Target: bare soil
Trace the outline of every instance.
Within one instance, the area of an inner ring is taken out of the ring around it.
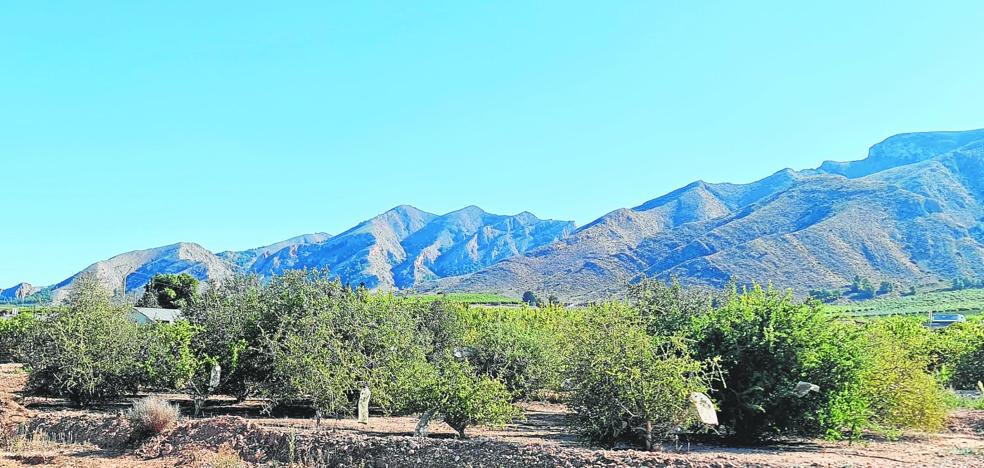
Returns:
[[[262,401],[248,401],[240,404],[223,397],[211,401],[204,419],[187,420],[173,430],[148,440],[132,441],[127,420],[120,416],[128,401],[80,411],[57,399],[23,397],[20,393],[26,378],[18,365],[0,365],[0,422],[12,421],[22,428],[17,440],[0,448],[0,466],[132,467],[215,466],[319,465],[344,466],[680,466],[710,467],[753,466],[927,466],[984,468],[984,411],[959,410],[952,413],[947,429],[939,434],[909,434],[896,441],[873,439],[858,444],[813,440],[799,440],[753,448],[730,447],[711,444],[666,444],[658,453],[633,450],[602,450],[583,447],[565,428],[566,407],[552,403],[524,403],[525,419],[498,430],[469,428],[470,440],[456,440],[452,429],[439,421],[432,424],[429,439],[411,438],[417,420],[410,416],[374,416],[366,426],[350,418],[323,420],[321,427],[316,427],[312,415],[302,408],[284,408],[271,415],[261,414]],[[187,409],[191,403],[182,395],[166,396]]]

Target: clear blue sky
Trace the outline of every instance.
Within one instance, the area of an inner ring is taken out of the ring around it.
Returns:
[[[58,281],[91,263],[128,250],[193,240],[214,251],[253,247],[307,232],[335,232],[404,202],[438,214],[471,204],[505,215],[528,210],[540,216],[586,223],[615,208],[633,206],[697,179],[748,182],[785,167],[815,167],[824,159],[857,159],[882,138],[900,132],[984,127],[984,5],[980,2],[743,2],[643,1],[239,2],[6,2],[0,12],[0,288],[25,280],[41,285]]]

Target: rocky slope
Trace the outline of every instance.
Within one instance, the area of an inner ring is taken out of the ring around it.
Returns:
[[[301,245],[279,251],[257,262],[250,270],[264,276],[280,273],[289,269],[327,267],[347,282],[384,290],[411,288],[422,281],[473,272],[502,260],[551,243],[568,235],[574,228],[573,222],[541,220],[526,212],[513,216],[493,215],[473,206],[439,216],[404,204],[361,223],[355,227],[324,242]]]
[[[321,233],[299,236],[266,246],[242,251],[228,251],[215,254],[196,244],[186,243],[125,253],[91,265],[81,272],[51,287],[51,299],[56,302],[64,300],[74,279],[83,273],[94,273],[106,288],[117,292],[122,288],[125,276],[127,293],[138,291],[157,273],[188,273],[203,281],[219,280],[236,273],[256,274],[266,277],[291,269],[326,268],[346,282],[383,290],[411,288],[422,281],[473,272],[502,260],[551,243],[568,235],[574,228],[573,222],[542,220],[526,212],[513,216],[491,214],[473,206],[439,216],[404,204],[361,223],[337,236]],[[3,291],[12,296],[32,294],[22,287]]]
[[[21,283],[17,285],[6,289],[0,289],[0,301],[21,301],[39,291],[39,289],[34,287],[28,283]]]
[[[585,226],[566,239],[497,264],[473,274],[446,279],[431,287],[452,291],[495,291],[517,295],[526,290],[550,292],[577,303],[620,294],[625,284],[644,274],[666,277],[672,275],[692,282],[720,285],[731,279],[772,283],[803,292],[811,288],[838,288],[848,284],[855,274],[909,285],[947,280],[958,275],[984,277],[984,130],[963,132],[936,132],[896,135],[872,147],[866,160],[843,163],[826,162],[818,169],[799,171],[784,170],[752,184],[713,184],[697,182],[631,209],[619,209]]]
[[[70,291],[72,282],[81,274],[94,274],[107,289],[118,292],[123,288],[125,277],[125,288],[127,293],[138,291],[157,273],[187,273],[201,280],[215,280],[229,277],[233,272],[233,268],[228,263],[198,244],[190,243],[178,243],[172,245],[150,249],[129,252],[115,256],[109,259],[97,262],[52,287],[51,300],[56,303],[65,299]]]
[[[232,264],[237,268],[243,270],[251,270],[256,263],[264,260],[268,257],[284,249],[291,248],[302,245],[321,243],[333,237],[326,233],[313,233],[294,237],[289,239],[265,246],[242,251],[225,251],[216,255],[221,258]]]

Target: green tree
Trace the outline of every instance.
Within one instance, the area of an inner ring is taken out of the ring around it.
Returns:
[[[510,403],[510,393],[499,380],[477,375],[467,361],[457,359],[449,354],[439,359],[430,372],[420,373],[421,385],[416,401],[418,408],[424,411],[422,425],[426,426],[432,416],[437,416],[458,432],[460,438],[466,438],[466,427],[478,425],[499,427],[510,422],[521,415],[520,411]]]
[[[38,330],[39,320],[31,311],[21,311],[18,314],[6,319],[0,319],[0,362],[22,362],[28,356],[24,353],[31,338]]]
[[[466,342],[471,351],[468,360],[480,375],[485,375],[503,382],[516,400],[533,398],[540,390],[559,385],[560,376],[561,358],[556,345],[556,336],[536,321],[526,320],[516,314],[503,314],[489,313],[470,326],[469,333],[470,338]]]
[[[525,291],[522,296],[522,301],[530,306],[536,306],[540,302],[536,295],[531,291]]]
[[[140,381],[140,367],[137,361],[137,326],[127,319],[125,309],[112,303],[109,294],[92,275],[83,275],[74,280],[67,304],[67,309],[48,319],[34,336],[27,361],[30,372],[28,388],[31,392],[64,396],[77,404],[84,406],[94,401],[109,399],[130,391],[135,391]]]
[[[668,283],[655,278],[646,278],[636,284],[629,284],[628,289],[628,297],[634,308],[638,310],[649,334],[655,336],[666,336],[676,334],[689,328],[693,319],[710,311],[715,299],[715,295],[706,290],[695,288],[685,288],[674,278]]]
[[[725,303],[694,320],[694,335],[697,357],[719,360],[724,379],[713,383],[712,395],[720,406],[720,419],[729,437],[743,443],[753,442],[778,435],[815,435],[824,433],[821,417],[829,395],[856,381],[858,369],[854,361],[856,353],[850,345],[850,329],[833,321],[818,303],[798,304],[789,295],[755,286],[743,292],[733,291]],[[797,395],[794,390],[800,381],[818,385],[825,394]]]
[[[183,310],[183,317],[200,331],[192,338],[192,353],[198,361],[195,374],[189,383],[189,390],[202,402],[214,391],[220,391],[242,400],[256,393],[259,383],[267,378],[270,364],[263,360],[260,352],[262,328],[271,328],[277,320],[272,319],[264,324],[261,303],[262,285],[255,276],[236,276],[225,281],[212,283],[199,294],[195,295]],[[218,387],[211,388],[212,369],[216,366],[219,370],[220,383]]]
[[[683,341],[651,336],[646,333],[646,322],[640,319],[637,312],[619,304],[592,308],[579,332],[571,337],[574,343],[567,367],[567,382],[571,390],[569,406],[573,414],[570,422],[582,438],[592,443],[609,445],[625,439],[643,442],[648,451],[673,430],[693,424],[696,413],[691,405],[690,396],[693,392],[707,392],[709,379],[704,364],[690,357]]]
[[[201,328],[182,320],[175,323],[156,323],[140,326],[137,336],[139,346],[137,359],[143,370],[142,386],[156,391],[182,391],[189,385],[203,363],[194,353],[193,343]]]
[[[197,279],[186,273],[178,274],[157,274],[145,285],[144,294],[137,303],[137,307],[159,307],[169,309],[179,309],[189,304],[196,294],[199,283]]]

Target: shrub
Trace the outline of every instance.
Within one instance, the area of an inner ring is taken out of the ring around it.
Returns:
[[[870,404],[876,428],[891,432],[909,428],[927,431],[935,431],[941,429],[945,423],[946,413],[945,393],[939,383],[927,370],[930,365],[929,355],[926,351],[924,328],[916,321],[901,316],[870,323],[866,331],[866,342],[868,362],[860,380],[864,396]]]
[[[978,381],[984,381],[984,322],[978,320],[962,323],[954,324],[938,332],[937,347],[939,351],[944,382],[957,389],[974,389]]]
[[[24,360],[26,356],[24,354],[27,344],[37,329],[38,319],[33,313],[26,311],[22,311],[16,315],[7,319],[0,319],[0,362],[20,362]]]
[[[570,423],[581,437],[591,443],[609,445],[623,439],[642,440],[650,450],[657,440],[666,437],[673,429],[693,423],[696,414],[689,400],[691,393],[708,391],[708,378],[703,364],[691,358],[681,341],[648,336],[637,312],[619,304],[592,308],[580,333],[571,337],[574,343],[568,366],[568,383],[572,391],[569,405],[573,413]]]
[[[488,310],[479,320],[472,322],[465,343],[474,352],[467,358],[478,373],[501,381],[512,394],[514,399],[528,399],[533,397],[541,390],[548,388],[555,388],[559,385],[560,357],[555,346],[556,338],[536,317],[531,320],[510,311],[498,313],[494,310]],[[554,309],[548,307],[543,309],[545,315]]]
[[[712,395],[720,406],[720,419],[729,437],[744,444],[779,435],[814,435],[824,432],[822,413],[830,398],[855,381],[858,373],[856,354],[851,347],[850,329],[838,325],[817,302],[802,304],[793,302],[790,295],[754,286],[741,294],[734,290],[723,305],[696,319],[694,323],[697,356],[704,359],[719,359],[724,380],[714,382]],[[824,395],[811,394],[801,397],[792,391],[800,380],[818,385]]]
[[[237,276],[220,283],[211,283],[200,293],[193,296],[182,315],[198,330],[191,341],[191,350],[196,362],[196,372],[188,384],[189,390],[199,398],[205,398],[215,390],[234,396],[240,401],[255,393],[259,382],[266,378],[270,365],[259,357],[261,327],[273,328],[277,319],[262,323],[263,309],[260,301],[263,288],[258,278],[253,276]],[[211,369],[217,364],[222,371],[218,388],[210,388]]]
[[[139,344],[138,361],[142,369],[142,387],[156,390],[182,390],[189,384],[201,365],[200,361],[194,354],[192,343],[200,329],[183,320],[172,324],[166,323],[157,323],[141,326],[138,335]]]
[[[842,340],[842,346],[852,348],[856,367],[853,382],[835,391],[823,416],[827,429],[827,436],[833,438],[859,438],[865,430],[873,430],[889,437],[897,436],[907,429],[934,431],[942,429],[946,414],[946,395],[937,377],[931,371],[938,366],[933,332],[926,329],[917,318],[897,316],[870,322],[851,340]]]
[[[63,396],[82,406],[94,401],[108,399],[136,389],[140,381],[140,369],[136,361],[137,327],[127,319],[124,308],[111,303],[109,294],[93,276],[83,275],[75,280],[66,310],[47,320],[34,336],[26,364],[30,371],[27,388],[30,392]]]
[[[159,307],[171,309],[181,308],[187,305],[195,296],[199,282],[196,278],[186,273],[178,274],[155,274],[145,286],[144,294],[137,303],[137,307]]]
[[[629,285],[628,294],[631,303],[642,317],[648,333],[653,336],[668,336],[689,329],[691,323],[695,318],[704,314],[710,310],[716,299],[715,295],[706,290],[695,288],[685,288],[675,279],[669,282],[664,282],[654,278],[646,278],[636,284]]]
[[[170,403],[165,399],[155,396],[149,396],[135,403],[132,408],[128,411],[127,416],[136,433],[141,436],[156,435],[161,433],[177,424],[180,417],[180,411],[177,406]]]
[[[498,427],[510,422],[521,415],[520,411],[510,403],[510,393],[500,381],[477,375],[467,361],[457,359],[450,355],[444,355],[430,371],[419,376],[422,382],[416,404],[418,408],[425,411],[424,427],[431,415],[436,415],[458,432],[460,438],[466,438],[466,427],[477,425]]]

